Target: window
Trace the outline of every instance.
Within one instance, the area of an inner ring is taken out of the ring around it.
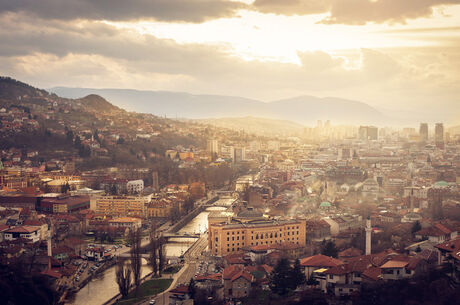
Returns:
[[[331,273],[329,276],[329,279],[333,279],[333,275]]]
[[[227,241],[229,241],[229,237],[227,237]]]

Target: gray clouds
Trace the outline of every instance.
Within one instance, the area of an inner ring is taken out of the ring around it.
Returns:
[[[148,20],[190,22],[202,22],[211,19],[234,16],[235,11],[245,6],[244,4],[225,0],[0,0],[0,13],[24,13],[36,17],[44,19],[63,20],[73,20],[77,19],[122,21],[146,19]]]
[[[380,0],[376,1],[368,0],[256,0],[253,4],[254,8],[264,13],[271,13],[283,15],[307,15],[323,13],[330,14],[320,22],[326,24],[337,24],[362,25],[369,22],[380,23],[404,23],[408,20],[431,16],[433,12],[433,8],[438,6],[445,5],[459,4],[460,0]]]

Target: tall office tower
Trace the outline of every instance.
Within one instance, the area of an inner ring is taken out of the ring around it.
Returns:
[[[320,129],[324,126],[323,125],[321,120],[317,120],[317,128],[321,128]]]
[[[207,151],[213,154],[215,153],[218,154],[219,152],[219,148],[218,141],[214,139],[209,139],[211,140],[207,140]]]
[[[428,124],[426,123],[421,123],[420,126],[419,131],[420,141],[422,142],[426,142],[428,139]]]
[[[374,126],[368,126],[368,132],[367,130],[368,135],[368,139],[371,140],[378,140],[378,128]]]
[[[245,148],[243,147],[235,147],[233,151],[233,160],[236,164],[236,162],[244,161],[245,159]]]
[[[368,131],[367,126],[360,126],[359,129],[358,133],[360,141],[361,140],[367,140],[368,138]]]
[[[360,126],[359,129],[359,139],[362,140],[378,140],[378,128],[374,126]]]
[[[444,147],[444,130],[443,123],[436,123],[435,128],[435,143],[438,148],[443,149]]]

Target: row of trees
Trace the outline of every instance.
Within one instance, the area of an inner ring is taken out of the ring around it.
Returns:
[[[151,227],[150,231],[149,256],[149,262],[152,268],[153,276],[161,277],[164,269],[166,265],[166,254],[165,249],[166,243],[166,239],[158,235],[157,230],[157,225],[155,221],[153,221]]]
[[[134,230],[130,232],[130,240],[131,244],[129,264],[122,260],[118,263],[116,271],[116,281],[118,285],[120,294],[124,297],[127,296],[132,286],[134,286],[136,293],[141,283],[142,252],[141,243],[142,237],[141,230]],[[153,271],[154,276],[161,276],[166,263],[165,248],[165,239],[156,236],[156,230],[153,230],[155,234],[151,234],[150,245],[150,257],[149,261]]]

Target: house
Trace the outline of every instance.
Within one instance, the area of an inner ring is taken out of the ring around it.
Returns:
[[[91,248],[91,247],[86,250],[86,256],[88,259],[89,260],[95,261],[99,261],[103,260],[104,254],[104,250],[103,248],[95,247]]]
[[[320,242],[324,240],[329,240],[331,237],[331,227],[329,223],[324,220],[307,220],[306,223],[307,240],[316,242]]]
[[[362,251],[362,250],[356,248],[350,247],[352,248],[348,248],[338,253],[338,258],[343,261],[346,262],[348,258],[349,259],[355,257],[361,256],[363,254]]]
[[[433,226],[419,230],[415,234],[416,239],[420,240],[423,239],[427,239],[432,242],[440,243],[453,239],[457,236],[457,230],[451,228],[446,225],[439,223],[437,223],[433,225]]]
[[[440,264],[445,262],[449,262],[456,263],[453,265],[456,265],[458,270],[460,271],[460,238],[456,238],[456,239],[441,243],[437,245],[435,245],[435,248],[439,251],[438,262]]]
[[[213,274],[205,275],[197,275],[195,276],[195,280],[197,287],[204,289],[217,289],[222,287],[222,274],[220,273],[211,273]]]
[[[303,268],[304,266],[305,274],[306,278],[309,279],[315,270],[324,268],[327,269],[334,267],[336,267],[344,264],[345,263],[337,259],[320,254],[316,255],[304,258],[300,260],[300,264]]]
[[[111,220],[109,220],[109,226],[115,227],[117,228],[121,227],[122,228],[126,228],[132,230],[136,230],[142,227],[142,221],[140,218],[128,217],[118,217],[120,218],[115,218]]]
[[[254,276],[244,269],[246,268],[236,265],[231,265],[223,270],[222,278],[224,287],[224,298],[228,299],[235,298],[243,298],[249,295],[251,289],[251,285],[254,280]]]
[[[380,267],[382,271],[382,278],[385,280],[398,280],[406,278],[411,278],[417,273],[422,272],[426,270],[427,263],[422,258],[418,257],[396,257],[391,259],[381,266]]]
[[[15,240],[19,238],[23,238],[28,239],[35,243],[36,242],[40,240],[40,227],[32,226],[18,226],[4,231],[4,240],[9,241]]]
[[[333,236],[337,235],[341,232],[349,230],[358,228],[362,226],[362,217],[360,216],[346,215],[341,215],[343,216],[331,217],[325,217],[324,220],[325,221],[330,225],[330,231]]]
[[[178,305],[183,304],[184,300],[189,300],[190,298],[188,287],[187,285],[180,285],[175,288],[169,291],[169,304],[172,305]]]

